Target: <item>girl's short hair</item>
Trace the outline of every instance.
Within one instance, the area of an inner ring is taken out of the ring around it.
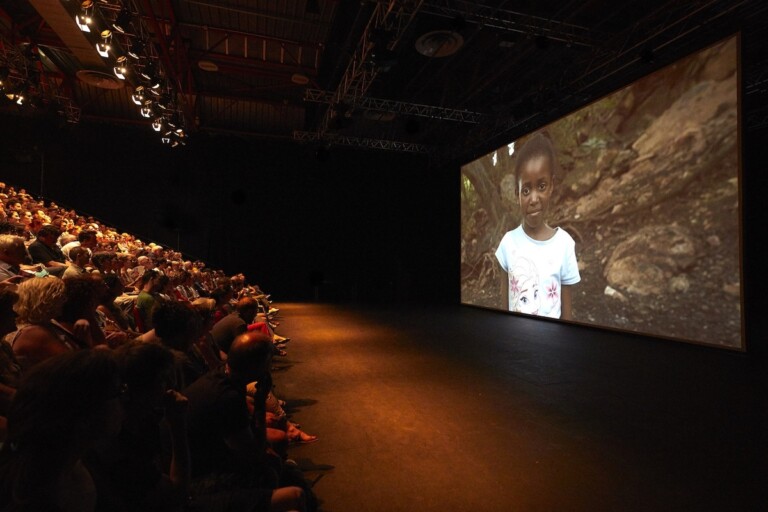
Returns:
[[[51,276],[44,277],[34,277],[26,280],[18,285],[17,291],[19,298],[13,308],[18,315],[19,323],[30,324],[44,324],[48,322],[61,312],[65,299],[65,284],[61,279]]]
[[[531,136],[519,152],[516,159],[514,171],[515,177],[515,194],[519,193],[520,173],[526,162],[538,157],[544,157],[549,159],[552,176],[557,176],[559,173],[559,168],[558,161],[554,145],[547,132],[540,131]]]

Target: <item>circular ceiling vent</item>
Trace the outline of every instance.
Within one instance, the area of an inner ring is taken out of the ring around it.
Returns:
[[[214,62],[209,60],[198,60],[198,66],[201,70],[209,72],[217,72],[219,69],[218,65]]]
[[[428,57],[446,57],[454,54],[464,45],[464,39],[459,33],[448,30],[438,30],[424,34],[418,38],[414,46],[418,52]]]
[[[114,90],[124,88],[124,82],[109,74],[93,70],[81,70],[76,72],[76,77],[81,81],[89,85],[100,88]]]

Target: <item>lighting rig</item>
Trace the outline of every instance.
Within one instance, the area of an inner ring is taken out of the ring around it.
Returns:
[[[62,4],[72,16],[77,26],[104,62],[106,68],[111,70],[115,77],[134,90],[131,96],[140,116],[150,121],[152,129],[160,134],[162,143],[175,147],[187,144],[187,135],[183,116],[178,107],[177,94],[167,77],[160,58],[138,9],[132,0],[62,0]]]

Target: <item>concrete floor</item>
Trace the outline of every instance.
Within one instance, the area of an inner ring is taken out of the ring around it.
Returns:
[[[281,304],[281,334],[292,337],[287,358],[278,359],[275,375],[278,396],[288,401],[289,410],[306,431],[321,436],[317,443],[290,448],[290,456],[302,466],[326,512],[369,511],[768,511],[766,372],[747,355],[507,315],[466,307],[388,309],[306,304]]]

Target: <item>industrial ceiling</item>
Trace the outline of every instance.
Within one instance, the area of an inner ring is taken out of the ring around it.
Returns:
[[[768,3],[759,0],[625,1],[569,0],[473,2],[451,0],[10,0],[0,2],[0,79],[8,100],[0,102],[0,112],[31,116],[54,112],[69,123],[143,124],[172,146],[193,144],[196,134],[208,132],[327,145],[340,144],[379,150],[423,152],[463,159],[493,144],[579,107],[665,64],[738,31],[742,31],[743,88],[753,105],[765,105],[768,78],[768,21]],[[767,124],[768,110],[754,107],[743,118],[748,127]]]

